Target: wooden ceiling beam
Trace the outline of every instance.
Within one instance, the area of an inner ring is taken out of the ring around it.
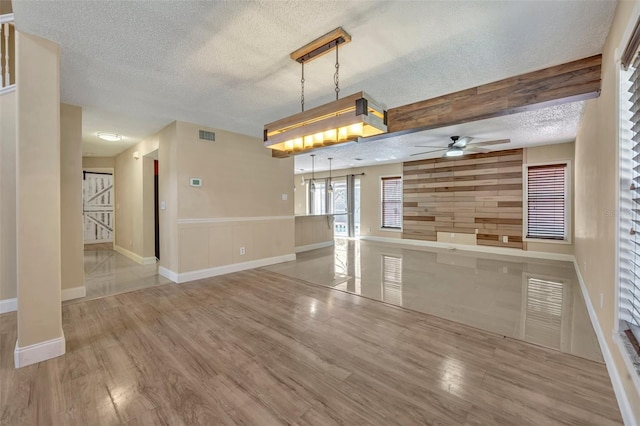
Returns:
[[[525,111],[598,97],[601,89],[601,73],[602,55],[596,55],[591,57],[540,70],[442,96],[394,108],[388,110],[388,131],[386,135],[408,133],[420,131],[517,113]],[[382,134],[375,139],[386,137]]]

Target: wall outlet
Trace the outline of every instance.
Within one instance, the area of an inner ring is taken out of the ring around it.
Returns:
[[[368,227],[367,230],[368,233],[371,233],[371,227]]]
[[[245,247],[241,247],[240,250],[240,255],[245,255],[246,252]]]
[[[451,239],[454,239],[455,237],[455,233],[451,233],[450,236]]]
[[[507,237],[506,235],[502,237],[502,242],[504,243],[508,243],[508,235]]]
[[[287,201],[288,199],[288,194],[284,193],[281,195],[282,201]]]

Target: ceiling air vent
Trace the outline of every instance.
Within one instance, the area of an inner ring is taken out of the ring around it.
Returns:
[[[203,130],[199,130],[199,139],[209,141],[215,141],[215,133],[213,132]]]

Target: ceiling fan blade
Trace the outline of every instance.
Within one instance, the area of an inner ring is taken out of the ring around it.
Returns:
[[[439,149],[430,151],[422,152],[418,153],[410,154],[410,156],[414,156],[426,154],[441,151],[446,151],[446,148],[443,148]]]
[[[469,142],[474,139],[472,137],[464,136],[466,137],[462,137],[456,140],[452,145],[453,146],[457,147],[462,148],[466,147]]]
[[[500,139],[502,140],[497,140],[480,142],[476,142],[471,144],[471,145],[478,146],[495,145],[507,143],[509,143],[512,141],[509,139]]]
[[[438,146],[420,145],[416,145],[413,147],[430,148],[435,148],[442,149],[446,149],[446,147]]]
[[[491,150],[489,149],[471,145],[468,145],[464,150],[465,152],[469,152],[482,153],[491,152]]]

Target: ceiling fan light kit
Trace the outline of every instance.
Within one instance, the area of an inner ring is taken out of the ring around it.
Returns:
[[[291,155],[331,145],[356,141],[360,138],[378,135],[387,132],[387,114],[385,108],[364,92],[359,92],[339,100],[339,74],[338,45],[349,42],[351,38],[341,27],[292,52],[291,57],[302,65],[302,77],[301,81],[302,93],[301,98],[302,112],[264,125],[264,146]],[[336,100],[309,110],[304,111],[304,64],[332,50],[336,50],[336,71],[334,76]]]

